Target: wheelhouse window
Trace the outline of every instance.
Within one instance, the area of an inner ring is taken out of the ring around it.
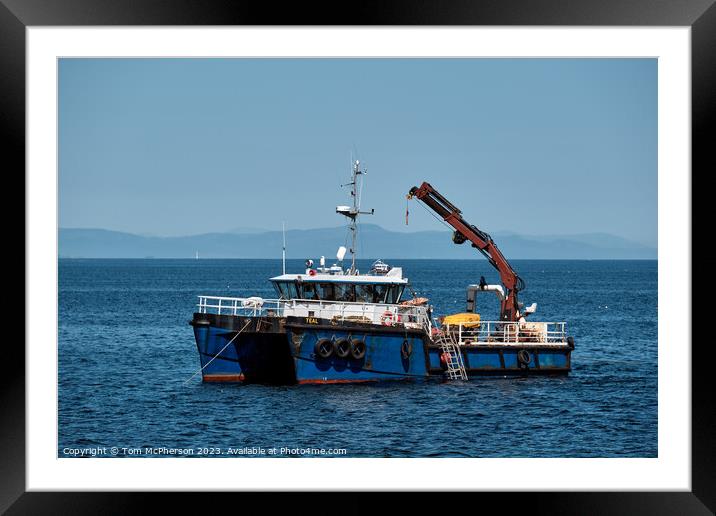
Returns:
[[[373,303],[384,303],[386,295],[388,289],[388,285],[370,284],[356,284],[356,300],[360,302]]]
[[[334,300],[335,298],[334,285],[331,283],[317,283],[317,288],[319,299],[324,300]]]
[[[355,285],[351,284],[343,283],[335,283],[335,300],[338,301],[349,302],[353,302],[356,300],[356,296]]]
[[[318,291],[314,283],[305,282],[300,284],[300,296],[302,299],[315,300],[319,299]]]
[[[280,298],[285,299],[295,299],[299,297],[295,284],[296,283],[284,281],[280,282],[276,281],[278,282],[274,282],[274,286]]]
[[[388,290],[386,302],[389,304],[397,304],[399,301],[401,296],[404,289],[404,285],[391,285]]]
[[[379,284],[360,284],[333,282],[283,281],[274,281],[273,285],[280,298],[288,300],[293,299],[322,300],[327,301],[350,302],[379,303],[397,304],[402,296],[404,285]]]
[[[355,301],[355,289],[353,284],[328,282],[316,283],[310,283],[308,282],[301,285],[301,297],[304,299],[314,299],[328,301],[334,301],[351,302]]]

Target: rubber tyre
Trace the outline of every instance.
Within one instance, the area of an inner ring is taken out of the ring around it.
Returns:
[[[568,346],[572,349],[574,349],[575,345],[574,342],[574,338],[571,336],[570,335],[567,339]]]
[[[337,357],[342,358],[347,358],[351,351],[351,345],[349,340],[345,338],[340,338],[333,343],[333,352]]]
[[[530,364],[532,359],[530,354],[527,350],[523,349],[522,349],[518,351],[517,356],[518,363],[520,364],[520,367],[526,367]]]
[[[327,359],[332,355],[333,351],[333,343],[328,339],[321,339],[317,341],[314,349],[315,355],[323,359]]]
[[[409,340],[405,339],[401,345],[401,356],[402,358],[407,360],[409,358],[412,353],[412,344]]]
[[[350,353],[352,358],[356,360],[360,360],[364,358],[366,354],[366,346],[364,341],[359,339],[352,339],[350,346]]]

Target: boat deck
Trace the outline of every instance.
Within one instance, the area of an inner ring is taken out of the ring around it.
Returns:
[[[560,348],[569,345],[565,322],[520,322],[488,321],[444,325],[440,328],[434,327],[427,307],[401,304],[383,304],[297,299],[293,300],[212,296],[199,296],[198,313],[235,316],[239,317],[280,318],[295,317],[309,319],[314,324],[320,321],[328,321],[332,324],[360,324],[385,327],[399,327],[424,330],[431,340],[442,334],[449,336],[458,347],[501,347],[508,346],[521,347]]]

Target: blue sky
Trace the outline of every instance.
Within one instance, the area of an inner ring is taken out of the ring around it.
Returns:
[[[349,180],[351,152],[367,166],[363,208],[375,208],[375,215],[362,220],[400,231],[437,230],[443,227],[412,200],[409,227],[405,226],[406,194],[410,187],[427,180],[463,211],[466,220],[489,232],[508,231],[528,235],[606,232],[653,246],[657,241],[657,61],[653,59],[60,59],[59,68],[59,226],[101,228],[155,235],[182,235],[231,230],[238,227],[280,229],[284,219],[288,228],[328,227],[344,224],[334,206],[349,203],[348,190],[339,186]]]

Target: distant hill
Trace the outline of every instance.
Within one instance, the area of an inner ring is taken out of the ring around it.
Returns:
[[[200,258],[277,258],[281,257],[282,231],[211,233],[180,237],[166,237],[144,236],[101,229],[59,228],[59,257],[81,258],[193,258],[198,250]],[[493,238],[508,259],[657,259],[657,249],[612,235],[599,233],[572,235],[524,236],[511,233],[493,233]],[[470,247],[469,242],[459,246],[452,243],[450,231],[423,231],[411,233],[393,232],[372,224],[362,224],[359,228],[358,256],[363,258],[468,258],[476,256],[476,250]],[[340,245],[348,245],[347,228],[339,227],[286,231],[287,258],[317,258],[323,255],[331,259]]]

